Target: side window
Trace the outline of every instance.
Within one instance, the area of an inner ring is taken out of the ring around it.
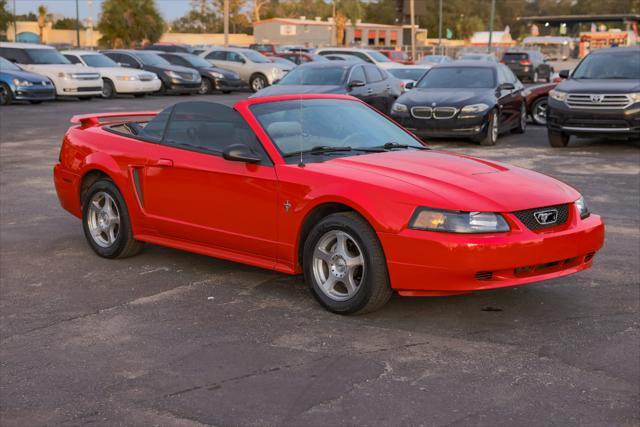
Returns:
[[[81,63],[80,59],[76,56],[75,55],[65,54],[64,56],[73,64],[81,64]]]
[[[174,65],[185,66],[189,66],[189,64],[182,58],[177,56],[171,55],[160,55],[169,62]]]
[[[507,81],[512,83],[517,86],[520,83],[518,79],[512,71],[511,69],[505,66],[505,72],[507,75]]]
[[[369,63],[373,63],[372,59],[364,53],[355,51],[357,52],[344,52],[345,54],[349,54],[357,57]]]
[[[15,48],[3,48],[0,52],[3,57],[12,62],[22,64],[27,64],[30,62],[27,56],[23,50]]]
[[[228,52],[227,55],[227,60],[229,61],[241,63],[245,61],[244,60],[241,55],[235,52]]]
[[[366,79],[364,71],[362,66],[357,66],[353,68],[349,82],[350,81],[360,81],[366,83]]]
[[[497,70],[498,71],[497,75],[498,79],[498,85],[509,82],[505,68],[507,68],[505,65],[501,64],[500,65]]]
[[[249,126],[239,113],[230,107],[216,103],[196,101],[176,104],[165,134],[163,144],[220,155],[226,147],[232,144],[242,143],[248,146],[257,154],[266,159],[266,155],[255,135]]]
[[[141,138],[150,140],[156,142],[160,142],[162,140],[166,125],[170,117],[173,106],[171,106],[163,110],[155,117],[150,121],[147,124],[139,134]]]
[[[227,52],[223,51],[213,51],[208,54],[207,54],[205,58],[207,59],[214,60],[220,60],[222,61],[227,60]]]
[[[365,65],[365,72],[368,84],[369,83],[371,83],[378,82],[384,79],[379,69],[376,66],[372,65]]]

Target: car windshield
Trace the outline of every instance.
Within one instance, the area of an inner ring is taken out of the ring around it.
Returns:
[[[348,147],[355,149],[363,149],[381,147],[388,143],[393,143],[420,148],[425,147],[400,127],[369,107],[357,101],[332,99],[302,99],[256,104],[251,107],[252,112],[284,157],[299,152],[310,151],[316,147],[344,149]]]
[[[495,87],[495,81],[493,69],[489,68],[473,67],[443,67],[441,68],[433,68],[418,82],[417,87],[420,88],[491,88]]]
[[[119,65],[114,61],[110,58],[105,55],[99,54],[89,54],[87,55],[81,55],[83,60],[88,66],[93,67],[118,67]]]
[[[257,45],[251,45],[251,49],[255,50],[259,52],[267,52],[269,53],[273,51],[273,49],[271,45],[259,44],[255,44]]]
[[[366,52],[377,62],[391,62],[389,58],[386,56],[377,51],[373,50],[367,50]]]
[[[21,69],[16,65],[6,59],[2,57],[0,57],[0,71],[21,71]]]
[[[194,67],[211,67],[211,64],[209,62],[202,58],[193,54],[184,54],[186,55],[181,55],[181,57]]]
[[[423,62],[430,62],[437,63],[444,62],[445,58],[444,56],[440,55],[427,55],[420,61]]]
[[[27,52],[32,64],[70,64],[72,63],[55,49],[27,49]]]
[[[346,79],[349,68],[348,66],[314,67],[303,67],[294,68],[294,69],[282,78],[278,85],[310,85],[329,86],[342,85]]]
[[[137,56],[144,65],[153,66],[168,66],[171,64],[163,58],[158,55],[154,53],[140,51],[136,51],[135,55]]]
[[[575,79],[640,79],[640,51],[636,50],[624,52],[622,51],[612,52],[605,52],[588,55],[577,67],[572,76]]]
[[[397,68],[392,69],[387,69],[387,71],[395,77],[404,80],[413,80],[417,81],[426,73],[427,69]]]
[[[251,61],[255,63],[270,63],[270,60],[263,55],[256,51],[252,50],[244,50],[242,53]]]

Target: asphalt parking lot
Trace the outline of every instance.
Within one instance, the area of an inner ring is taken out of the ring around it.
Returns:
[[[548,147],[545,128],[530,126],[525,134],[503,136],[495,147],[482,147],[463,141],[436,141],[432,146],[528,167],[568,182],[584,194],[592,211],[605,217],[608,238],[592,269],[580,274],[522,287],[447,298],[393,298],[383,310],[365,316],[341,317],[326,312],[311,297],[300,278],[151,245],[136,257],[112,262],[95,256],[85,241],[79,220],[60,209],[51,178],[62,136],[73,114],[104,111],[152,110],[193,97],[151,97],[9,106],[0,110],[0,425],[5,426],[64,425],[293,426],[377,425],[381,426],[538,425],[629,426],[640,424],[640,304],[640,143],[575,139],[566,150]],[[197,97],[230,104],[248,94]]]

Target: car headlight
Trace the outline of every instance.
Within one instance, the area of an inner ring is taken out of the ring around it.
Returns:
[[[461,114],[476,114],[481,113],[485,111],[489,108],[489,105],[482,103],[477,103],[479,104],[475,104],[464,106],[461,110]]]
[[[488,212],[471,212],[449,211],[420,207],[415,212],[410,222],[409,227],[414,229],[421,230],[458,233],[482,233],[505,232],[510,231],[510,227],[502,215]]]
[[[175,79],[182,79],[182,77],[177,73],[173,71],[165,71],[165,74],[169,77]]]
[[[213,77],[217,79],[223,79],[224,77],[225,76],[221,73],[214,71],[210,71],[209,74]]]
[[[637,93],[632,93],[628,94],[630,98],[633,102],[640,102],[640,92],[635,92]]]
[[[138,80],[138,76],[132,75],[124,75],[120,76],[117,76],[117,79],[123,81],[134,81]]]
[[[566,100],[568,94],[565,92],[553,89],[549,92],[549,96],[553,99],[558,101],[563,102]]]
[[[578,210],[581,219],[583,219],[587,218],[590,214],[590,212],[583,197],[582,196],[577,200],[575,201],[575,205]]]
[[[408,112],[408,108],[407,105],[396,102],[392,105],[392,111],[398,113],[403,113]]]
[[[65,79],[73,79],[73,73],[58,72],[58,77]]]
[[[13,82],[16,86],[23,87],[31,86],[34,84],[31,82],[26,80],[14,79]]]

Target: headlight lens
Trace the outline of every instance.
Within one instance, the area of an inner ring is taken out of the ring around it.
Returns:
[[[583,219],[587,218],[590,214],[590,212],[583,197],[582,196],[577,200],[575,201],[575,205],[578,210],[581,219]]]
[[[421,207],[416,210],[410,222],[409,227],[413,229],[457,233],[479,233],[508,232],[510,228],[505,219],[500,214],[485,212],[464,212],[439,210]]]
[[[393,112],[402,113],[408,112],[408,107],[404,104],[400,104],[402,103],[395,102],[392,107],[392,110]]]
[[[213,77],[219,79],[223,79],[224,77],[224,75],[218,72],[214,71],[210,71],[209,74]]]
[[[630,93],[629,96],[633,102],[640,102],[640,92],[635,92],[637,93]]]
[[[560,91],[554,89],[549,92],[549,96],[553,99],[558,101],[563,102],[566,100],[567,96],[567,92]]]
[[[138,80],[138,76],[132,75],[123,75],[121,76],[117,76],[118,81],[119,80],[126,81],[134,81]]]
[[[181,79],[182,77],[177,73],[173,71],[165,71],[165,74],[170,77],[176,79]]]
[[[461,114],[476,114],[481,113],[487,110],[490,107],[486,104],[482,103],[478,103],[478,104],[467,105],[461,109]]]
[[[14,79],[13,82],[16,86],[25,87],[34,85],[33,84],[33,83],[29,81],[25,80]]]

